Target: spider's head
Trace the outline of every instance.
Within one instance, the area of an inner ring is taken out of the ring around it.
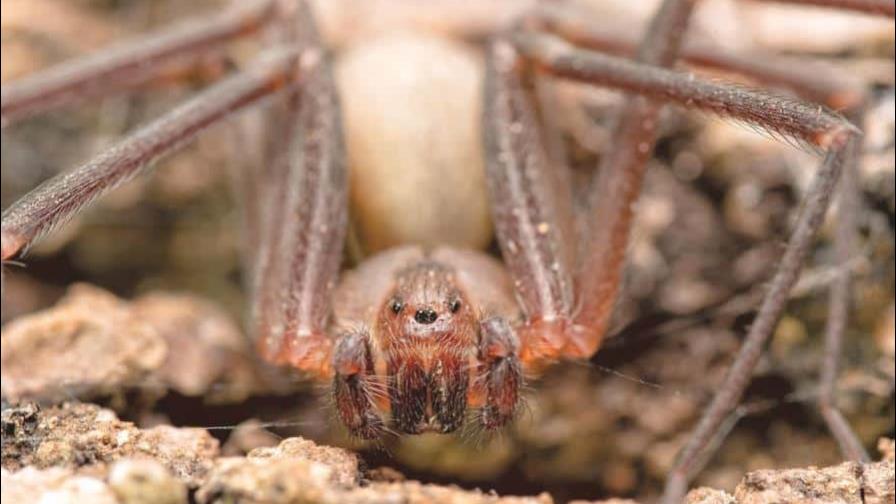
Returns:
[[[379,309],[376,325],[370,335],[344,338],[336,352],[336,397],[338,414],[351,432],[362,437],[376,437],[385,430],[383,418],[389,418],[389,427],[398,433],[417,434],[426,432],[451,433],[462,425],[469,407],[481,407],[479,419],[487,429],[503,425],[512,415],[521,378],[515,356],[505,360],[494,358],[495,334],[493,318],[480,323],[478,313],[457,283],[453,270],[436,262],[424,261],[400,271],[390,294]],[[498,322],[499,337],[514,338],[507,324]],[[500,341],[500,348],[509,348],[513,344]]]
[[[457,284],[452,270],[433,262],[420,262],[398,273],[393,291],[381,308],[378,319],[378,326],[374,332],[374,344],[383,366],[382,370],[388,385],[389,407],[393,428],[401,432],[415,434],[428,431],[444,433],[453,431],[461,425],[465,415],[471,368],[474,364],[478,327],[477,316]]]

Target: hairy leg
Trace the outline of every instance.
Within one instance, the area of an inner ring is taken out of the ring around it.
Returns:
[[[739,53],[724,50],[702,40],[686,39],[683,44],[680,53],[680,59],[688,65],[742,76],[756,83],[789,89],[808,100],[822,103],[834,110],[853,110],[863,102],[865,92],[863,83],[849,75],[793,58],[782,58],[771,54],[754,52]],[[551,3],[542,3],[525,22],[528,27],[552,33],[579,47],[622,56],[634,56],[637,50],[637,38],[632,32],[593,17],[570,5]]]
[[[150,167],[154,161],[184,146],[205,128],[212,125],[238,110],[256,102],[260,99],[295,83],[296,51],[284,49],[273,52],[244,72],[213,86],[179,107],[141,128],[83,165],[48,180],[14,203],[3,212],[0,236],[3,260],[10,259],[44,235],[65,222],[93,201]]]
[[[363,439],[378,439],[388,430],[375,407],[376,398],[374,394],[377,389],[372,380],[375,373],[369,346],[370,342],[369,335],[366,330],[355,330],[339,336],[334,352],[334,374],[333,393],[337,414],[350,433]]]
[[[575,324],[583,329],[572,335],[572,343],[565,351],[566,355],[577,357],[589,357],[597,350],[607,330],[620,287],[635,204],[640,194],[647,161],[651,157],[656,137],[656,125],[663,105],[661,101],[637,95],[630,97],[619,113],[611,151],[605,154],[589,192],[585,216],[589,221],[578,257],[576,284],[579,304],[575,318]],[[673,66],[696,0],[666,0],[655,15],[637,51],[637,61],[659,67]]]
[[[126,91],[158,77],[168,71],[187,67],[228,41],[256,32],[274,15],[275,1],[263,0],[237,4],[219,15],[190,20],[159,32],[128,41],[89,55],[69,61],[3,85],[0,95],[0,111],[3,126],[24,118],[91,98],[105,96],[115,92]]]
[[[574,301],[570,254],[565,248],[574,243],[571,222],[560,224],[560,218],[565,214],[557,208],[562,203],[556,200],[555,179],[550,175],[547,157],[538,129],[534,108],[525,88],[519,61],[512,47],[505,43],[497,42],[490,47],[487,64],[483,119],[486,171],[492,214],[502,254],[511,274],[526,321],[520,329],[524,360],[554,360],[563,346],[565,328],[571,318]]]
[[[867,460],[867,454],[835,405],[833,390],[848,318],[850,273],[846,266],[855,252],[856,219],[861,207],[856,179],[862,139],[856,139],[846,158],[840,189],[840,210],[835,244],[838,266],[837,277],[831,286],[825,356],[821,366],[821,383],[818,403],[821,414],[845,455],[852,460]],[[727,53],[706,44],[686,43],[682,51],[682,59],[693,65],[741,75],[755,82],[790,89],[806,99],[820,102],[835,110],[841,110],[858,125],[863,123],[866,94],[863,84],[843,74],[791,59],[785,60],[768,55]],[[555,4],[542,4],[529,21],[532,26],[556,33],[582,47],[626,55],[635,52],[633,36],[603,25],[568,7]]]
[[[787,135],[827,151],[826,158],[811,187],[792,236],[753,325],[726,378],[679,457],[667,483],[667,502],[678,502],[683,494],[689,477],[725,419],[737,405],[767,340],[779,320],[787,301],[789,291],[795,282],[815,234],[822,221],[841,171],[859,135],[858,130],[848,121],[818,105],[745,88],[702,81],[690,74],[670,71],[604,55],[579,50],[563,42],[544,35],[517,35],[514,41],[524,54],[532,58],[541,69],[552,74],[637,93],[748,122],[781,134]]]
[[[328,60],[321,49],[312,49],[304,53],[301,62],[302,83],[286,112],[281,148],[275,148],[265,196],[268,203],[257,257],[260,262],[255,271],[258,276],[254,313],[255,335],[260,354],[271,362],[293,365],[300,370],[326,377],[331,374],[332,341],[327,333],[330,316],[330,298],[338,276],[347,225],[347,173],[338,100]]]
[[[526,92],[522,75],[523,61],[511,45],[501,40],[491,45],[487,67],[484,122],[488,182],[493,215],[503,256],[511,272],[526,320],[519,329],[522,342],[521,359],[531,371],[561,356],[587,357],[596,350],[604,330],[589,319],[583,320],[575,317],[590,308],[591,291],[576,299],[575,267],[583,267],[572,260],[580,251],[563,249],[577,246],[571,224],[566,216],[556,173],[549,166],[530,99]],[[625,192],[602,209],[605,219],[612,220],[627,212],[639,191],[641,176],[637,169],[626,170],[639,162],[628,159],[634,151],[642,164],[649,152],[642,152],[642,144],[653,140],[642,137],[645,123],[652,130],[653,117],[660,105],[637,98],[620,114],[619,141],[625,143],[620,159],[612,160],[613,169],[632,174],[621,189]],[[647,61],[671,64],[694,0],[666,0],[639,55]],[[622,220],[611,223],[610,235],[627,242],[628,220],[622,215]],[[614,282],[613,289],[605,297],[615,298],[615,286],[618,282],[618,271],[611,271],[609,280],[598,280],[603,286]],[[608,238],[605,233],[598,237],[589,235],[583,238],[597,241]],[[591,264],[581,270],[593,273],[598,270]],[[625,256],[621,253],[611,258],[621,263]]]
[[[762,353],[764,345],[776,326],[786,306],[790,289],[797,280],[801,267],[811,247],[814,236],[822,223],[830,200],[852,144],[855,140],[854,134],[845,134],[829,151],[809,190],[795,228],[754,321],[743,344],[726,376],[684,447],[680,452],[666,483],[663,503],[679,503],[686,491],[687,483],[699,466],[723,423],[738,404]]]

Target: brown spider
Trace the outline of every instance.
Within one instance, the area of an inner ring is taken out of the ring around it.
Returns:
[[[489,43],[483,121],[488,187],[504,266],[486,254],[463,249],[402,247],[373,256],[337,281],[347,225],[347,184],[339,106],[328,61],[306,7],[272,0],[257,2],[42,72],[2,87],[3,125],[78,100],[132,88],[149,80],[173,64],[189,64],[214,47],[263,28],[275,31],[282,43],[252,65],[149,124],[77,169],[49,180],[3,211],[2,260],[11,259],[97,198],[144,170],[154,160],[183,146],[202,129],[270,95],[281,97],[283,105],[272,112],[284,126],[271,133],[268,166],[249,183],[250,242],[258,245],[252,266],[253,330],[262,357],[332,382],[338,416],[352,434],[369,439],[388,433],[454,432],[469,416],[489,430],[503,426],[515,416],[524,375],[535,374],[556,360],[588,358],[600,348],[619,289],[633,209],[653,146],[658,113],[668,101],[736,119],[806,143],[826,152],[783,256],[749,333],[726,379],[681,453],[667,484],[665,501],[677,502],[725,418],[736,407],[766,341],[776,325],[841,174],[845,170],[837,249],[840,262],[850,257],[854,230],[854,166],[861,133],[847,119],[818,104],[733,85],[708,82],[688,73],[666,69],[679,59],[700,66],[719,68],[790,89],[807,98],[846,111],[851,120],[861,119],[865,92],[833,78],[819,79],[798,68],[757,61],[682,42],[695,0],[665,0],[640,45],[550,5],[540,7]],[[526,81],[532,70],[632,94],[619,116],[613,151],[605,155],[582,211],[575,209],[567,172],[548,163]],[[833,388],[846,314],[847,274],[841,273],[834,284],[819,407],[847,457],[864,461],[868,456],[834,405]],[[892,0],[789,0],[894,16]],[[595,51],[637,55],[634,60]]]

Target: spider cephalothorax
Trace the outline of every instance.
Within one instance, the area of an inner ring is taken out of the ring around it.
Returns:
[[[471,410],[479,412],[476,420],[488,429],[503,425],[512,417],[518,403],[518,392],[522,377],[516,353],[518,345],[510,327],[499,315],[480,318],[482,311],[490,308],[477,306],[473,297],[466,294],[466,288],[453,265],[409,251],[413,255],[406,266],[396,268],[388,289],[379,304],[371,307],[372,318],[368,328],[348,332],[334,352],[334,390],[339,416],[353,434],[366,438],[377,437],[387,428],[401,433],[416,434],[427,432],[449,433],[459,429]],[[473,260],[488,264],[488,258],[482,257]],[[438,253],[450,258],[452,253],[446,250]],[[384,254],[388,263],[394,254]]]

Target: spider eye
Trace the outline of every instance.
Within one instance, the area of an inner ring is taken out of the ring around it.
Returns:
[[[454,300],[449,303],[449,308],[452,313],[457,313],[460,309],[462,305],[461,301],[457,299]]]
[[[398,314],[401,312],[404,307],[404,306],[403,302],[399,299],[394,299],[391,301],[391,305],[390,307],[393,312],[393,313]]]

